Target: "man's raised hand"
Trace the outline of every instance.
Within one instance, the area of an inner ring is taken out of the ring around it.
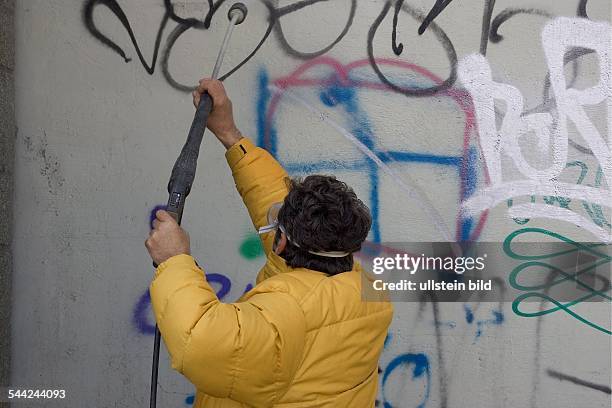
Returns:
[[[208,117],[207,123],[207,127],[218,139],[224,146],[228,149],[242,138],[240,131],[237,128],[234,121],[232,103],[227,94],[221,81],[205,78],[200,80],[198,88],[192,93],[194,106],[197,108],[203,93],[208,92],[213,102],[212,111]]]

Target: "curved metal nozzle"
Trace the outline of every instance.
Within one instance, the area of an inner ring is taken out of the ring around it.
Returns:
[[[241,24],[246,18],[248,12],[247,8],[245,4],[240,2],[237,2],[232,5],[228,12],[228,18],[231,22],[235,17],[236,19],[234,24],[237,25]]]

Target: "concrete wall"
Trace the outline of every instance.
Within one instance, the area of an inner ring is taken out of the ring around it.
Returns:
[[[14,92],[14,5],[12,0],[0,1],[0,213],[2,217],[0,224],[0,380],[0,386],[9,385],[11,346],[11,333],[10,329],[12,256],[11,251],[13,188],[13,176],[15,137],[16,133],[15,123]]]
[[[499,242],[523,227],[539,227],[542,233],[531,238],[545,241],[554,232],[574,241],[609,241],[612,168],[610,154],[610,3],[606,0],[548,2],[534,0],[454,1],[418,36],[417,29],[434,2],[415,0],[400,3],[394,31],[394,3],[334,0],[292,9],[286,1],[270,4],[251,0],[248,21],[236,29],[223,71],[240,66],[226,81],[242,131],[275,155],[294,175],[331,171],[353,186],[373,210],[375,222],[369,240],[373,248],[392,241],[471,240]],[[167,9],[162,0],[130,1],[28,0],[17,3],[17,127],[13,341],[13,384],[66,388],[69,398],[56,406],[142,407],[147,401],[153,324],[147,290],[153,272],[143,244],[154,207],[165,202],[168,174],[186,135],[193,113],[188,88],[211,70],[223,34],[229,2],[223,3],[207,25],[199,22],[208,11],[207,1],[176,1]],[[510,303],[399,304],[381,362],[380,406],[402,407],[610,407],[610,303],[585,303],[544,315],[518,316]],[[235,190],[219,144],[209,136],[203,143],[198,176],[185,211],[184,224],[191,233],[193,251],[226,302],[237,298],[253,281],[262,260],[251,224]],[[160,379],[160,406],[188,406],[194,390],[170,369],[164,353]]]

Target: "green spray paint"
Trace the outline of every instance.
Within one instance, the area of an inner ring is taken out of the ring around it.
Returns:
[[[602,265],[610,263],[612,257],[598,249],[606,244],[601,243],[589,244],[578,243],[560,234],[541,228],[522,228],[508,235],[503,244],[503,249],[506,255],[513,259],[526,261],[513,269],[509,277],[509,283],[515,289],[528,292],[518,296],[512,303],[513,312],[522,317],[540,317],[561,310],[583,323],[601,332],[612,335],[612,331],[607,328],[602,327],[571,310],[572,306],[597,296],[604,298],[608,301],[612,300],[609,294],[610,287],[605,291],[599,291],[581,281],[579,276]],[[537,255],[523,255],[513,251],[512,242],[516,237],[528,233],[535,233],[558,239],[560,241],[570,244],[573,248],[567,250]],[[541,261],[569,254],[578,251],[584,251],[599,259],[578,272],[569,274],[553,265]],[[538,291],[547,289],[555,285],[560,284],[567,281],[573,281],[588,291],[586,295],[567,303],[562,303],[544,293]],[[518,283],[518,275],[532,267],[547,268],[558,273],[560,278],[547,282],[541,285],[525,286]],[[520,309],[520,303],[531,298],[538,298],[556,305],[551,308],[534,312],[525,312]]]
[[[601,205],[590,203],[584,200],[581,200],[582,207],[595,224],[603,228],[611,229],[612,226],[604,214]],[[570,198],[561,196],[542,196],[543,202],[549,205],[557,205],[561,208],[570,209],[570,204],[572,201]],[[576,185],[582,185],[587,175],[589,168],[584,162],[576,160],[566,164],[566,169],[577,167],[581,170],[577,178]],[[594,185],[585,184],[597,188],[601,186],[603,174],[601,166],[599,166],[594,179]],[[523,225],[529,222],[530,218],[512,218],[516,224]],[[508,208],[513,207],[514,199],[508,199],[507,204]],[[530,203],[536,203],[536,196],[531,194],[530,199]]]
[[[242,257],[246,259],[251,260],[255,259],[264,255],[263,247],[260,239],[258,235],[254,234],[249,234],[242,242],[240,246],[239,251]]]

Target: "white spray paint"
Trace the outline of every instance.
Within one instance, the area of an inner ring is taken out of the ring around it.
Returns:
[[[459,64],[459,78],[470,93],[474,102],[480,138],[480,144],[492,184],[481,189],[462,205],[468,213],[475,213],[495,206],[505,200],[526,195],[550,195],[581,199],[608,207],[612,205],[612,160],[610,131],[607,142],[585,111],[585,107],[605,102],[610,116],[612,101],[612,61],[610,57],[612,46],[612,28],[608,22],[594,22],[584,19],[557,18],[546,25],[542,33],[542,42],[550,74],[550,79],[557,107],[557,121],[548,113],[523,114],[524,109],[523,96],[516,87],[493,81],[490,67],[485,57],[476,54],[465,57]],[[568,124],[572,122],[598,160],[608,187],[599,188],[565,183],[557,181],[568,161]],[[599,61],[599,78],[595,86],[580,90],[567,87],[564,70],[564,55],[575,46],[594,50]],[[550,218],[568,221],[591,232],[606,243],[612,241],[612,234],[586,218],[570,210],[536,204],[524,204],[512,208],[510,215],[514,217]],[[519,143],[530,132],[534,133],[539,154],[545,155],[552,149],[552,161],[546,168],[538,170],[529,163]],[[502,169],[502,157],[504,153],[508,155],[525,179],[513,181],[505,180]],[[500,129],[496,126],[495,99],[504,102],[506,109]]]

